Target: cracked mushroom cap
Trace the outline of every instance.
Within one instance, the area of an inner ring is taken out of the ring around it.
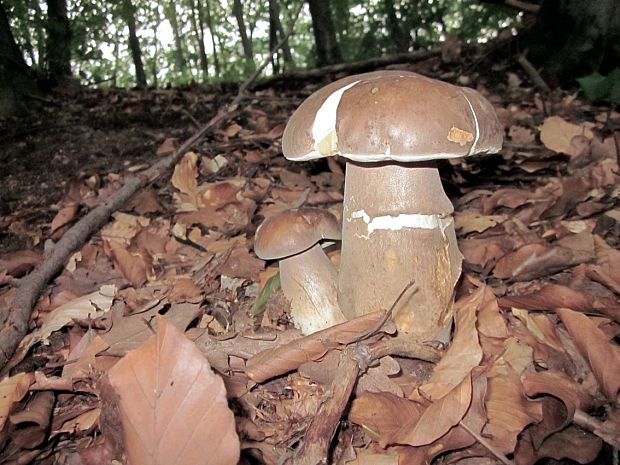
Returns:
[[[276,215],[267,218],[258,228],[256,232],[254,250],[258,257],[267,260],[280,259],[303,252],[322,240],[341,240],[341,227],[335,216],[331,212],[313,208],[300,208],[288,210]]]
[[[485,97],[473,89],[456,86],[406,71],[379,71],[346,77],[322,88],[305,100],[291,117],[284,131],[282,142],[283,153],[289,160],[302,161],[334,155],[339,155],[358,162],[391,161],[409,162],[462,157],[480,153],[497,153],[502,147],[503,129],[492,106]]]

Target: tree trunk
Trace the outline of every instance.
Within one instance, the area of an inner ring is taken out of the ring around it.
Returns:
[[[273,50],[279,41],[286,36],[285,32],[280,19],[280,6],[278,0],[269,0],[270,39],[270,50]],[[288,69],[294,68],[294,64],[291,51],[287,40],[274,56],[272,56],[272,64],[274,68],[274,74],[279,73],[279,59],[281,53],[287,68]]]
[[[216,44],[216,31],[213,22],[210,0],[205,0],[205,8],[207,24],[210,32],[212,45],[212,52],[215,71],[216,76],[220,76],[220,66],[218,54]]]
[[[312,22],[313,31],[315,39],[316,50],[317,66],[322,66],[339,63],[343,61],[341,51],[336,36],[334,25],[332,18],[329,0],[308,0]]]
[[[200,19],[200,12],[197,13],[196,2],[192,0],[190,5],[191,13],[191,17],[192,27],[194,31],[198,44],[199,52],[200,64],[203,74],[203,81],[207,80],[209,75],[208,70],[208,58],[207,58],[204,40],[204,28],[201,20]]]
[[[170,23],[173,31],[175,46],[175,63],[177,71],[180,75],[184,76],[186,72],[187,66],[183,50],[182,39],[181,39],[176,8],[176,2],[172,0],[165,9],[166,16]]]
[[[123,0],[123,15],[129,30],[129,45],[134,63],[136,78],[136,85],[141,88],[146,88],[147,84],[142,57],[141,49],[137,33],[137,28],[135,18],[135,8],[129,0]]]
[[[71,33],[70,24],[67,15],[67,11],[66,0],[47,0],[47,33],[46,54],[47,68],[53,83],[58,83],[65,79],[71,75]]]
[[[574,78],[588,75],[597,70],[604,74],[620,64],[620,3],[616,0],[601,0],[586,2],[579,0],[544,0],[531,33],[525,38],[529,52],[528,57],[536,66],[541,68],[541,73],[550,85],[574,85]]]
[[[383,4],[386,16],[386,26],[391,42],[392,42],[394,51],[400,53],[408,51],[410,39],[409,35],[405,32],[401,26],[402,20],[399,20],[397,16],[393,0],[384,0]]]
[[[24,112],[28,110],[29,106],[27,99],[28,95],[38,93],[35,76],[27,65],[16,43],[10,27],[7,15],[1,2],[0,3],[0,117],[5,117]]]
[[[245,22],[243,8],[241,0],[233,0],[233,7],[232,12],[237,22],[245,59],[245,70],[247,74],[255,70],[255,66],[253,52],[252,42],[248,36]]]

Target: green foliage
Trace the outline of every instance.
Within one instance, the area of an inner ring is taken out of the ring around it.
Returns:
[[[604,76],[597,72],[585,77],[577,79],[587,99],[593,102],[600,101],[608,101],[616,104],[620,104],[620,68],[616,68],[606,76]]]
[[[263,311],[267,301],[270,295],[277,291],[281,287],[280,276],[279,272],[268,279],[261,291],[259,295],[253,305],[250,312],[254,316],[259,315]]]
[[[246,77],[249,69],[244,59],[238,27],[232,13],[232,0],[167,0],[160,2],[145,0],[66,0],[73,34],[72,45],[73,72],[85,84],[127,87],[135,85],[133,61],[128,45],[127,8],[133,8],[148,85],[166,86],[208,81],[237,80]],[[353,61],[396,52],[432,46],[442,41],[446,34],[454,34],[464,41],[484,41],[496,34],[500,29],[516,25],[519,20],[514,11],[494,5],[482,4],[476,0],[329,0],[338,38],[345,61]],[[45,56],[46,0],[2,0],[11,20],[12,31],[29,64],[36,68],[41,68]],[[247,33],[252,41],[255,63],[259,63],[269,52],[269,17],[268,0],[243,0],[243,7]],[[296,67],[309,67],[315,65],[314,38],[307,4],[295,26],[295,34],[288,40]],[[301,0],[279,0],[281,21],[285,29]],[[208,75],[202,71],[197,30],[201,23],[204,31],[204,43],[208,61]],[[180,42],[175,42],[169,8],[174,5]],[[214,28],[210,32],[208,16]],[[214,46],[218,59],[215,67]]]

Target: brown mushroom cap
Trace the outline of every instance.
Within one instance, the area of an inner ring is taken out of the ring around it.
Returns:
[[[279,259],[300,253],[310,248],[322,239],[333,240],[341,240],[341,227],[335,216],[330,212],[314,208],[300,208],[288,210],[268,218],[260,225],[256,232],[254,250],[257,256],[265,260]]]
[[[406,162],[446,158],[463,157],[477,153],[496,153],[502,147],[503,129],[491,104],[476,90],[456,86],[406,71],[379,71],[344,78],[320,89],[303,102],[290,119],[284,132],[282,143],[283,154],[289,159],[299,161],[337,155],[361,162],[383,161],[388,160]]]

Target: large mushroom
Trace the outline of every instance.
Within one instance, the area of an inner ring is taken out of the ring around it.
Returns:
[[[334,265],[323,251],[321,240],[340,240],[341,228],[335,216],[329,212],[313,208],[300,208],[285,211],[281,213],[267,218],[256,231],[254,250],[258,257],[267,260],[279,260],[279,266],[281,286],[284,294],[291,303],[291,315],[294,325],[300,329],[304,335],[347,321],[337,304],[337,272]]]
[[[341,259],[338,295],[340,307],[347,318],[389,307],[412,280],[415,284],[394,312],[398,329],[420,339],[435,338],[440,331],[449,327],[452,317],[453,290],[461,271],[462,256],[457,245],[452,215],[453,207],[444,192],[436,165],[435,159],[464,157],[479,153],[496,153],[501,148],[503,131],[491,104],[477,91],[452,85],[406,71],[379,71],[341,79],[317,91],[301,104],[288,123],[283,136],[282,150],[288,159],[298,161],[337,155],[347,158],[345,185]]]

